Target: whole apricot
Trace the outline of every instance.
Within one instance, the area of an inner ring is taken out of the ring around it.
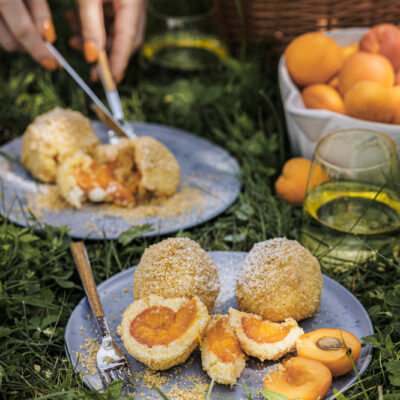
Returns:
[[[339,91],[343,96],[357,83],[365,80],[374,81],[387,88],[393,86],[395,76],[393,67],[387,58],[381,55],[361,51],[355,53],[347,58],[343,65],[339,75]]]
[[[297,340],[296,348],[299,356],[311,359],[322,363],[328,367],[333,376],[341,376],[348,372],[353,368],[350,356],[356,364],[361,353],[361,344],[357,337],[347,331],[338,329],[325,328],[312,331],[303,335]],[[346,349],[349,349],[348,354]]]
[[[395,124],[400,124],[400,85],[397,85],[389,89],[389,93],[393,101],[394,102],[395,110],[392,122]]]
[[[311,161],[305,158],[292,158],[286,162],[279,177],[275,183],[275,193],[286,202],[294,204],[303,202],[306,194],[308,179],[310,179],[310,189],[322,183],[329,181],[329,177],[323,168],[316,164],[312,165]],[[313,166],[312,174],[309,178],[311,166]]]
[[[302,98],[304,103],[307,108],[316,109],[323,109],[328,110],[339,113],[344,113],[344,104],[342,99],[339,93],[331,86],[327,84],[314,84],[306,87],[302,92]]]
[[[361,50],[385,56],[392,64],[396,71],[400,70],[400,30],[397,26],[387,23],[376,25],[363,35],[360,42],[360,48]]]
[[[283,363],[282,367],[269,373],[264,379],[264,388],[284,395],[290,400],[298,399],[307,400],[313,400],[322,399],[329,389],[332,381],[332,376],[330,371],[323,363],[310,359],[302,357],[294,357]]]
[[[361,81],[354,85],[346,94],[344,98],[344,102],[346,114],[353,117],[376,122],[390,123],[394,115],[394,103],[387,88],[378,83],[371,81]]]
[[[342,56],[343,61],[344,61],[350,56],[358,51],[359,51],[360,47],[359,48],[359,43],[352,43],[354,44],[347,45],[341,48]]]
[[[292,41],[285,50],[286,65],[290,75],[295,84],[299,86],[304,86],[316,83],[325,83],[339,71],[342,63],[342,56],[340,47],[333,39],[319,32],[311,32],[299,36]]]

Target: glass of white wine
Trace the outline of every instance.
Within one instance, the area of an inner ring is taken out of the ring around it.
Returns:
[[[381,133],[365,130],[357,130],[351,129],[334,132],[320,140],[315,150],[307,187],[307,192],[303,207],[303,220],[301,236],[301,242],[313,252],[326,265],[351,265],[362,262],[382,251],[394,252],[399,250],[400,227],[400,171],[396,145],[391,138]]]
[[[228,56],[227,48],[217,35],[215,20],[217,4],[215,0],[198,0],[194,1],[180,0],[149,0],[148,5],[147,22],[144,42],[139,54],[140,61],[143,69],[147,71],[147,75],[151,74],[157,79],[163,78],[166,83],[174,78],[190,76],[194,73],[213,69],[224,59]]]

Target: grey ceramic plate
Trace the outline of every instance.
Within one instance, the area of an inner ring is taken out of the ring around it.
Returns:
[[[373,334],[373,329],[369,316],[359,301],[345,288],[325,275],[320,312],[312,318],[302,321],[300,324],[306,332],[319,328],[338,328],[350,331],[359,338]],[[95,321],[90,317],[91,313],[87,302],[84,298],[74,310],[68,322],[65,335],[66,346],[71,360],[78,370],[84,374],[84,380],[86,384],[98,390],[101,386],[99,375],[92,375],[87,373],[78,360],[76,352],[85,354],[81,346],[85,347],[85,340],[89,338],[98,339]],[[121,343],[120,337],[115,331],[121,320],[121,316],[126,307],[133,301],[132,292],[134,267],[110,278],[98,286],[99,293],[109,324],[117,342]],[[221,284],[221,290],[215,306],[215,312],[227,312],[228,308],[237,306],[234,294],[236,276],[247,253],[235,252],[210,252],[209,254],[217,263]],[[184,366],[177,366],[160,374],[168,378],[168,383],[159,388],[167,394],[173,385],[188,385],[192,382],[200,379],[206,383],[211,381],[202,369],[199,354],[197,350]],[[258,390],[262,388],[262,382],[266,372],[277,362],[266,362],[262,363],[253,359],[249,359],[246,367],[238,383]],[[223,396],[236,399],[244,399],[243,386],[237,385],[232,388],[216,384],[212,393],[216,396]],[[341,391],[356,381],[355,372],[350,372],[344,376],[334,379],[331,389],[325,398],[333,398],[333,387]],[[357,366],[360,375],[365,371],[371,359],[371,348],[369,344],[362,348]],[[129,362],[134,373],[143,374],[146,368],[143,364],[128,355]],[[153,398],[155,392],[138,383],[137,392],[146,394]]]
[[[200,224],[213,218],[229,207],[236,199],[240,190],[240,183],[238,179],[239,169],[238,163],[227,151],[205,139],[177,129],[155,124],[141,123],[134,123],[134,128],[138,135],[148,135],[154,137],[166,145],[175,156],[181,167],[181,184],[199,189],[201,194],[199,204],[188,210],[184,214],[168,218],[146,217],[135,220],[134,225],[152,224],[154,230],[143,236],[163,235]],[[131,226],[126,220],[113,216],[98,215],[98,205],[85,205],[82,210],[75,210],[71,208],[66,208],[60,211],[43,211],[35,217],[40,223],[58,227],[65,225],[69,227],[69,234],[73,237],[78,238],[101,239],[105,236],[110,239],[116,238]],[[14,222],[24,226],[28,225],[33,222],[26,211],[29,196],[43,189],[43,185],[38,184],[19,163],[7,161],[5,157],[0,157],[0,178],[4,200],[0,212]],[[21,139],[15,139],[0,148],[0,151],[19,161],[21,151]],[[94,122],[93,126],[102,142],[106,142],[106,127],[98,122]]]

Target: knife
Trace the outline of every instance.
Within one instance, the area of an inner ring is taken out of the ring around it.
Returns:
[[[101,121],[109,128],[115,132],[118,136],[131,138],[135,140],[136,136],[133,132],[128,132],[121,124],[118,120],[116,120],[113,116],[91,89],[58,51],[50,42],[46,42],[45,44],[48,49],[57,61],[74,80],[90,99],[92,102],[90,106],[91,108],[96,114]]]

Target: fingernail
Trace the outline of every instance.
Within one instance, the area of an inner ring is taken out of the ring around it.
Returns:
[[[70,38],[68,42],[69,46],[75,50],[79,51],[83,49],[82,48],[81,42],[79,38],[75,36],[75,37]]]
[[[48,70],[53,71],[56,69],[57,69],[57,62],[53,59],[48,58],[41,60],[41,62],[40,62],[43,67]]]
[[[90,41],[85,41],[84,44],[84,54],[87,62],[91,63],[96,61],[98,57],[98,52],[96,47],[94,43]]]
[[[56,40],[55,28],[51,20],[45,20],[42,25],[42,30],[44,38],[48,41],[52,43]]]
[[[98,81],[99,79],[98,73],[97,72],[95,68],[93,67],[90,72],[90,81],[94,83]]]

